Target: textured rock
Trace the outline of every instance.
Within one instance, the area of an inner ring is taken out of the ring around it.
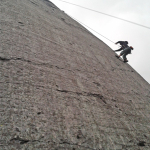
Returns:
[[[60,10],[48,0],[1,0],[0,5],[0,99],[0,150],[88,150],[146,150],[150,149],[150,85],[130,66],[120,61],[114,56],[114,52],[104,43],[98,39],[83,27]]]

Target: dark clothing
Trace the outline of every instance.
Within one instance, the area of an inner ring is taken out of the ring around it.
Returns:
[[[115,43],[118,44],[118,43],[125,48],[126,47],[128,47],[128,42],[126,41],[119,41]]]
[[[119,51],[123,50],[123,47],[122,47],[119,49],[114,51]]]
[[[121,48],[117,50],[114,51],[120,51],[127,47],[128,47],[128,42],[126,41],[119,41],[115,43],[118,44],[118,42],[121,46]]]
[[[126,56],[129,54],[131,54],[131,47],[128,47],[126,48],[120,53],[122,57],[123,54],[123,59],[126,60],[127,60]]]

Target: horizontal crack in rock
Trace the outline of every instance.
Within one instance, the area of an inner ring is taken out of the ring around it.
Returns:
[[[61,90],[57,89],[57,91],[64,93],[71,93],[84,96],[95,97],[101,99],[106,105],[107,103],[104,99],[104,97],[100,94],[92,93],[82,92],[84,93],[70,91],[65,90]]]
[[[18,60],[30,63],[34,65],[43,65],[50,68],[55,67],[58,69],[64,69],[64,68],[56,66],[54,66],[48,63],[37,62],[33,62],[29,60],[27,60],[23,58],[10,58],[0,57],[0,61],[6,62],[9,61],[14,60]]]
[[[14,138],[9,141],[19,141],[21,143],[19,144],[24,144],[29,142],[29,140],[21,138],[18,136]]]
[[[0,56],[0,60],[3,61],[10,61],[10,59],[1,57]]]
[[[19,60],[27,62],[32,62],[30,60],[26,60],[22,58],[10,58],[0,57],[0,60],[3,61],[8,61],[15,60]]]
[[[17,136],[13,138],[9,141],[17,141],[21,143],[19,144],[25,144],[30,142],[31,143],[36,142],[40,142],[41,139],[45,137],[43,136],[42,136],[37,140],[30,140],[21,138],[18,136]]]

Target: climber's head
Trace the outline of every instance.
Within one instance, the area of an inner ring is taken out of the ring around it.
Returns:
[[[133,51],[134,48],[131,46],[130,47]]]

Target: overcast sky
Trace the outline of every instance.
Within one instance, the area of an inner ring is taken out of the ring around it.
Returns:
[[[99,33],[103,35],[109,39],[114,42],[121,41],[127,41],[129,42],[129,46],[133,46],[135,48],[132,52],[132,54],[127,56],[129,63],[144,79],[150,83],[150,29],[145,28],[120,20],[104,15],[84,9],[58,0],[49,0],[53,3],[66,13],[81,22],[88,26]],[[114,16],[127,20],[150,27],[150,0],[63,0],[72,3],[105,13]],[[119,48],[119,47],[108,40],[99,35],[100,34],[95,33],[89,29],[93,34],[103,41],[114,50]]]

